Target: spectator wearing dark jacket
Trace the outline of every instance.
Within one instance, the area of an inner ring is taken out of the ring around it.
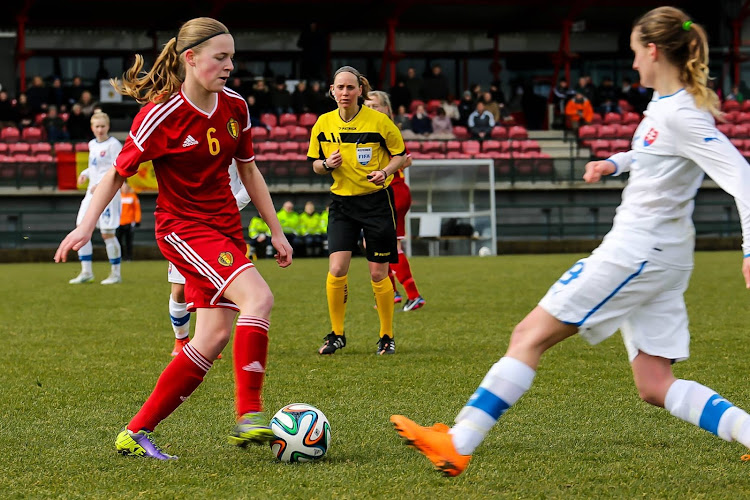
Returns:
[[[472,92],[466,89],[463,94],[462,98],[458,105],[459,119],[456,125],[460,125],[466,127],[468,126],[467,122],[469,117],[474,111],[476,107]]]
[[[3,90],[0,90],[0,128],[12,126],[17,128],[17,115],[9,95],[7,91]]]
[[[450,92],[450,87],[447,77],[442,73],[442,69],[439,64],[435,64],[431,70],[431,74],[424,79],[422,93],[424,101],[435,100],[443,100],[447,99]]]
[[[489,137],[495,124],[493,115],[485,109],[484,103],[480,101],[481,102],[476,103],[475,111],[467,119],[468,129],[474,139],[483,140]]]
[[[68,140],[69,138],[68,134],[65,128],[65,123],[59,114],[56,106],[48,106],[46,115],[43,119],[41,124],[46,133],[48,142],[59,142]]]
[[[286,113],[294,113],[292,106],[292,97],[283,78],[278,78],[274,87],[271,91],[270,96],[272,108],[277,115],[280,115]]]
[[[414,114],[411,119],[412,131],[419,136],[427,136],[433,132],[432,121],[425,109],[424,105],[419,104],[416,109]]]
[[[88,141],[94,138],[92,131],[91,132],[90,118],[84,114],[80,103],[74,103],[69,114],[66,124],[66,129],[68,133],[70,140],[79,142]]]
[[[407,110],[411,103],[412,97],[410,92],[403,77],[399,77],[396,82],[396,85],[391,88],[390,95],[392,105],[393,109],[398,109],[399,106],[403,105]]]

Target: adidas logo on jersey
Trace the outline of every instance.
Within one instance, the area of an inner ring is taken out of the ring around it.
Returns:
[[[250,372],[255,372],[262,373],[266,372],[262,364],[258,361],[253,361],[253,362],[246,365],[242,367],[242,370]]]
[[[196,145],[198,144],[198,141],[194,139],[191,135],[188,135],[185,139],[182,145],[183,147],[184,148]]]

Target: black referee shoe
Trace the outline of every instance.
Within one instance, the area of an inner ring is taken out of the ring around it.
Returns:
[[[380,355],[387,354],[395,354],[395,342],[389,335],[385,335],[379,339],[377,345],[378,343],[376,354]]]
[[[324,338],[324,343],[319,350],[319,354],[323,355],[327,355],[335,353],[339,349],[343,348],[346,344],[346,339],[344,334],[340,336],[332,332],[325,337]]]

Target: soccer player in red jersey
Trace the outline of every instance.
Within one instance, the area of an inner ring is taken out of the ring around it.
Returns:
[[[393,191],[396,219],[396,227],[398,246],[398,263],[390,265],[390,275],[392,282],[394,274],[407,293],[407,300],[403,308],[404,312],[418,309],[424,306],[425,302],[418,289],[412,274],[409,262],[402,246],[402,241],[405,237],[405,224],[406,214],[410,208],[412,201],[410,188],[405,181],[404,169],[411,165],[411,158],[407,149],[407,159],[401,169],[395,172],[390,185]],[[369,107],[386,114],[392,119],[393,115],[389,94],[382,91],[370,91],[364,104]],[[400,296],[396,295],[396,302],[400,302]],[[398,293],[394,284],[394,293]]]
[[[120,80],[111,81],[116,90],[144,105],[135,118],[128,138],[113,167],[100,183],[83,222],[62,241],[55,255],[55,262],[65,261],[69,250],[76,250],[89,241],[99,214],[129,176],[134,175],[142,162],[152,161],[159,187],[155,217],[156,238],[162,254],[186,277],[185,294],[189,311],[198,311],[194,337],[163,371],[151,395],[116,440],[116,448],[121,454],[143,456],[164,460],[175,459],[153,443],[151,435],[156,425],[172,413],[196,389],[230,337],[239,310],[233,347],[237,422],[229,437],[232,444],[265,443],[274,437],[263,409],[261,395],[267,357],[269,320],[274,298],[267,284],[247,256],[239,210],[230,188],[228,166],[235,158],[240,177],[258,211],[271,228],[278,266],[287,268],[292,262],[292,249],[282,232],[265,180],[255,164],[248,107],[242,96],[224,86],[233,68],[234,41],[225,25],[211,18],[195,18],[183,24],[177,36],[168,41],[149,72],[143,72],[143,58],[138,54],[133,65]]]

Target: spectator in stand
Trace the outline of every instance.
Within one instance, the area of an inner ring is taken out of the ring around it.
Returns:
[[[446,140],[455,139],[455,135],[453,133],[453,127],[451,119],[447,115],[443,107],[438,107],[436,114],[432,119],[432,133],[430,136],[431,139],[440,140]]]
[[[319,81],[316,80],[311,82],[306,93],[306,105],[312,113],[319,115],[324,113],[330,111],[335,102],[333,104]]]
[[[15,109],[18,128],[24,128],[33,125],[36,116],[28,101],[27,94],[22,92],[18,96],[17,101],[15,105]]]
[[[241,95],[246,95],[250,90],[250,86],[247,82],[243,81],[241,77],[237,75],[233,75],[227,83],[227,87],[232,89]]]
[[[321,256],[323,249],[323,236],[321,228],[321,214],[315,212],[315,204],[311,201],[307,201],[304,210],[299,217],[299,233],[304,251],[305,257],[312,257]]]
[[[298,238],[299,226],[299,214],[294,211],[294,204],[290,199],[284,202],[281,210],[277,212],[277,216],[281,225],[282,230],[288,241],[296,253],[298,252],[298,248],[299,242]]]
[[[41,125],[46,133],[47,141],[52,142],[60,142],[69,140],[69,135],[65,127],[65,123],[59,114],[56,106],[50,105],[47,109],[46,115],[42,120]]]
[[[410,66],[407,70],[407,75],[405,85],[409,91],[411,99],[411,101],[416,100],[423,100],[423,94],[422,96],[423,86],[423,80],[418,76],[415,68]]]
[[[83,114],[89,117],[94,114],[95,109],[101,104],[94,100],[92,92],[88,90],[84,90],[81,94],[79,102],[80,106],[81,104]]]
[[[90,125],[90,119],[83,114],[81,103],[74,103],[65,125],[70,140],[78,142],[88,141],[94,138]]]
[[[396,125],[402,132],[402,134],[407,131],[413,136],[411,119],[407,113],[405,105],[401,105],[397,108],[397,112],[393,119],[393,120]]]
[[[62,81],[60,77],[54,77],[52,83],[49,93],[48,105],[53,105],[57,107],[59,112],[62,113],[67,112],[69,108],[63,87],[62,86]]]
[[[407,110],[411,103],[412,97],[408,87],[406,86],[406,82],[403,76],[399,76],[396,81],[396,85],[390,88],[390,93],[392,105],[396,110],[403,105]]]
[[[475,111],[476,105],[472,92],[469,90],[465,90],[463,94],[462,98],[458,105],[459,118],[456,124],[461,126],[468,127],[468,119],[470,115]]]
[[[448,98],[441,103],[441,108],[445,111],[446,115],[453,125],[458,124],[460,118],[460,114],[456,102],[455,98],[451,93]]]
[[[6,90],[0,90],[0,128],[9,127],[17,127],[17,114],[9,95]]]
[[[653,93],[653,89],[650,89],[641,85],[640,82],[637,82],[632,84],[631,91],[633,92],[634,98],[633,103],[634,111],[641,114],[645,111],[648,105],[651,100]]]
[[[46,86],[41,76],[36,75],[32,79],[29,87],[26,92],[27,93],[28,101],[35,115],[46,111],[50,97],[49,90]]]
[[[274,111],[271,101],[270,91],[263,78],[258,78],[254,84],[252,93],[255,97],[258,108],[261,115],[265,113],[273,113]]]
[[[555,109],[556,114],[562,117],[565,113],[565,106],[570,99],[575,95],[575,91],[569,87],[568,81],[564,77],[559,79],[557,86],[553,90]]]
[[[591,79],[590,75],[584,75],[579,77],[578,84],[575,90],[576,92],[580,92],[588,99],[592,106],[597,102],[596,87]]]
[[[495,124],[494,115],[485,109],[485,104],[481,101],[476,103],[474,112],[472,112],[467,121],[468,129],[474,139],[482,141],[483,140],[490,137],[491,131]]]
[[[120,244],[122,251],[122,261],[133,261],[133,247],[135,228],[140,226],[141,220],[141,210],[139,198],[126,179],[121,188],[121,212],[120,225],[116,232],[116,236]]]
[[[294,113],[292,106],[292,96],[287,88],[284,76],[279,76],[276,80],[274,87],[270,92],[271,105],[274,113],[278,116],[285,113]]]
[[[248,110],[252,128],[253,127],[261,127],[267,129],[271,128],[269,127],[261,121],[259,108],[257,104],[255,95],[251,94],[247,96]]]
[[[498,80],[494,80],[490,85],[490,91],[494,100],[498,105],[506,103],[506,99],[502,88],[502,83]]]
[[[300,67],[301,78],[307,80],[321,80],[325,78],[325,71],[327,55],[329,51],[329,42],[328,33],[321,29],[320,25],[316,22],[310,22],[306,29],[301,32],[296,45],[302,50],[301,66]]]
[[[307,83],[305,80],[301,80],[295,85],[295,89],[291,96],[291,104],[292,108],[297,115],[310,111],[310,109],[307,105],[306,101],[307,89]]]
[[[272,258],[274,249],[271,243],[271,232],[267,224],[260,216],[257,215],[252,218],[248,230],[251,248],[251,254],[254,260],[257,258]]]
[[[500,109],[498,103],[494,99],[492,92],[486,90],[482,95],[482,101],[486,110],[490,112],[493,116],[495,123],[498,123],[500,120]]]
[[[733,85],[730,91],[726,96],[726,101],[734,100],[741,104],[744,100],[744,96],[740,89],[740,85]]]
[[[470,89],[472,96],[473,101],[474,103],[478,102],[482,99],[483,91],[481,84],[477,83],[474,83],[470,85]],[[473,107],[472,110],[474,109]]]
[[[68,108],[72,109],[72,105],[80,100],[82,92],[87,89],[83,83],[81,76],[74,76],[70,86],[64,87],[64,91],[65,97],[67,101]]]
[[[604,76],[597,91],[598,104],[594,109],[603,116],[607,113],[612,112],[620,114],[622,113],[618,102],[619,100],[619,93],[611,77]]]
[[[434,64],[431,69],[431,74],[426,77],[423,82],[423,87],[422,96],[425,101],[434,100],[443,100],[447,99],[450,92],[450,85],[446,76],[442,71],[442,67],[438,64]]]
[[[581,125],[591,123],[593,116],[593,107],[590,101],[580,90],[576,90],[574,98],[568,101],[565,111],[568,125],[571,129],[577,131]]]
[[[724,97],[722,90],[719,86],[716,85],[716,81],[714,79],[710,78],[707,81],[707,87],[716,93],[721,103],[725,100]]]
[[[416,109],[414,114],[411,119],[411,129],[417,136],[421,136],[421,138],[425,138],[433,132],[432,125],[432,120],[427,113],[423,104],[419,104]]]

